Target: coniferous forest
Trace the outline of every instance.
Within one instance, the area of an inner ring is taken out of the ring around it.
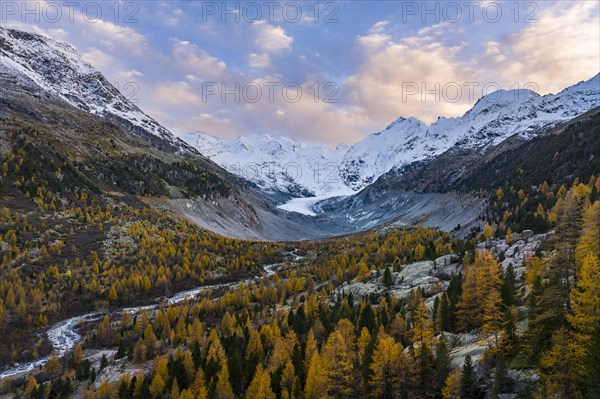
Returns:
[[[2,262],[0,288],[1,363],[5,365],[49,358],[25,377],[5,378],[1,391],[19,398],[67,398],[74,394],[87,398],[317,398],[366,397],[389,398],[483,398],[517,390],[523,398],[594,398],[599,394],[600,302],[600,180],[593,176],[559,184],[545,181],[536,186],[507,186],[480,193],[489,197],[486,225],[463,238],[434,229],[418,227],[315,241],[279,243],[229,239],[204,231],[167,211],[148,207],[139,197],[100,194],[80,184],[76,170],[25,145],[5,154],[2,160],[2,209],[0,216]],[[77,325],[83,338],[73,347],[59,354],[40,333],[59,320],[89,312],[97,315]],[[520,265],[501,266],[506,254],[498,249],[521,239],[524,227],[546,232],[544,243]],[[399,290],[415,264],[430,268],[430,277],[451,262],[456,268],[445,280]],[[196,297],[173,303],[162,300],[184,290],[206,286]],[[42,173],[36,168],[38,156],[47,163]],[[24,131],[17,129],[7,137],[20,140]],[[353,291],[362,284],[375,289]]]

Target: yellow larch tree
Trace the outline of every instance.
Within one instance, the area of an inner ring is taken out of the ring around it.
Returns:
[[[153,378],[152,382],[149,389],[151,394],[153,398],[156,398],[163,393],[165,387],[165,383],[160,374],[156,373]]]
[[[196,373],[193,381],[190,387],[189,391],[192,396],[197,399],[207,399],[208,393],[207,395],[207,390],[205,382],[204,374],[201,367],[199,368]],[[181,395],[183,397],[183,391]]]
[[[569,398],[578,397],[577,386],[576,382],[580,380],[584,375],[584,371],[581,366],[581,360],[585,355],[584,349],[577,344],[572,333],[566,327],[560,327],[552,334],[552,345],[550,349],[543,354],[540,362],[544,375],[540,384],[543,386],[544,382],[550,382],[553,386],[553,394],[557,394],[556,398]]]
[[[448,376],[446,380],[445,386],[442,391],[443,399],[461,399],[460,393],[461,381],[461,371],[458,369],[453,369]]]
[[[483,305],[482,327],[482,334],[484,338],[488,340],[488,344],[490,347],[498,348],[499,344],[499,334],[504,325],[504,317],[503,313],[500,293],[496,290],[491,290],[487,296]]]
[[[323,349],[322,359],[323,361],[323,369],[326,380],[325,390],[333,397],[350,397],[355,383],[353,373],[352,355],[348,350],[348,346],[342,334],[339,330],[335,330],[328,339]]]
[[[259,364],[256,369],[254,377],[248,389],[246,396],[247,398],[260,399],[275,399],[276,397],[271,388],[271,380],[269,374],[263,368],[261,364]]]
[[[216,399],[234,399],[235,397],[230,381],[230,375],[226,360],[221,366],[218,376],[214,394]]]
[[[501,268],[491,253],[487,251],[477,252],[474,263],[465,268],[463,282],[462,293],[457,306],[459,321],[464,329],[479,328],[483,326],[483,308],[489,297],[498,293],[502,283],[501,274]]]
[[[577,341],[583,345],[589,340],[594,329],[595,324],[600,317],[600,260],[593,254],[588,254],[582,261],[582,263],[577,284],[571,292],[570,295],[572,311],[567,315],[567,319],[571,325],[575,328],[578,337]]]
[[[415,289],[413,292],[416,296],[416,305],[411,315],[412,333],[412,339],[413,343],[418,343],[426,345],[430,350],[432,346],[434,334],[433,324],[426,307],[425,302],[419,289]]]
[[[288,359],[282,373],[281,378],[280,384],[282,391],[282,397],[285,396],[288,398],[292,398],[293,393],[294,383],[296,379],[296,372],[291,360]]]
[[[590,205],[585,209],[582,221],[581,235],[576,248],[576,258],[579,269],[583,264],[583,262],[587,255],[594,255],[600,260],[600,201],[596,201],[593,205]]]
[[[392,398],[401,397],[403,389],[402,388],[408,381],[410,373],[411,363],[411,358],[404,352],[401,344],[394,341],[392,337],[382,334],[379,339],[373,355],[371,366],[372,375],[369,382],[371,390],[372,396],[378,398]]]
[[[308,370],[304,393],[305,399],[325,399],[329,397],[326,391],[326,387],[327,381],[321,358],[318,351],[315,351],[311,358]]]

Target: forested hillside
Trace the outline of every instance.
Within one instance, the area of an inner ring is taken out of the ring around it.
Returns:
[[[3,392],[35,398],[79,396],[89,398],[235,398],[409,397],[480,398],[487,394],[517,392],[521,397],[546,398],[596,397],[599,388],[598,349],[599,336],[600,204],[597,198],[600,181],[595,178],[565,186],[542,184],[533,196],[523,190],[494,189],[492,200],[506,216],[497,226],[491,218],[482,233],[464,241],[433,229],[416,228],[312,242],[279,244],[239,241],[204,232],[167,212],[147,208],[143,198],[124,193],[100,193],[66,174],[47,154],[45,173],[30,174],[37,146],[22,145],[3,153],[2,280],[0,287],[0,323],[4,337],[2,349],[3,363],[34,359],[53,351],[46,340],[36,335],[54,321],[83,311],[100,310],[105,315],[80,326],[84,339],[62,357],[52,354],[40,370],[4,380]],[[509,230],[525,205],[537,209],[536,220],[557,230],[534,255],[521,264],[504,267],[502,247],[522,238]],[[195,286],[263,275],[229,289],[205,290],[197,299],[146,310],[122,310],[123,305],[130,306]],[[428,265],[436,279],[415,280],[409,271],[417,265]],[[356,296],[347,284],[372,284],[378,288]],[[23,127],[6,125],[7,142],[20,139]],[[464,355],[467,336],[482,350],[473,358]],[[263,267],[275,264],[275,275],[264,275]],[[450,275],[444,276],[447,262],[454,264]],[[408,281],[410,290],[407,296],[402,289]],[[525,270],[522,275],[515,273],[514,266]]]
[[[577,177],[585,181],[600,170],[600,138],[600,110],[596,109],[551,130],[545,134],[524,143],[515,150],[504,151],[471,171],[463,178],[455,182],[451,188],[467,190],[476,189],[494,189],[498,187],[513,186],[520,188],[525,188],[539,184],[545,181],[550,184],[570,184]]]

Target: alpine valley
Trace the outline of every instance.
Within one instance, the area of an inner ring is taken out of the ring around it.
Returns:
[[[440,117],[430,126],[413,117],[402,117],[351,146],[341,144],[334,148],[268,135],[225,140],[200,131],[177,135],[129,100],[70,45],[39,34],[0,27],[0,336],[0,398],[307,398],[598,398],[600,387],[600,73],[554,94],[540,95],[530,90],[501,90],[482,97],[462,117]]]

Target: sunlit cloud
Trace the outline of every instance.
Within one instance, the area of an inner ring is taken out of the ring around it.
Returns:
[[[173,47],[173,59],[179,68],[198,75],[211,77],[218,76],[226,69],[226,63],[210,55],[206,51],[187,41],[175,41]]]
[[[447,47],[429,37],[413,36],[394,41],[388,40],[384,43],[378,38],[383,35],[380,29],[376,29],[377,33],[361,36],[357,40],[359,47],[365,53],[364,61],[357,73],[348,77],[344,84],[351,101],[371,119],[373,123],[382,125],[390,122],[400,116],[414,116],[428,123],[436,120],[439,115],[456,115],[464,112],[469,108],[466,99],[451,104],[443,100],[443,86],[450,82],[466,82],[477,74],[460,59],[460,47]],[[432,91],[431,95],[423,95],[428,91]]]
[[[594,1],[560,1],[539,3],[538,23],[513,23],[511,14],[504,24],[487,24],[483,21],[456,23],[442,21],[423,23],[419,17],[405,22],[399,12],[401,6],[393,2],[381,2],[381,7],[373,7],[363,2],[342,2],[334,24],[323,23],[325,9],[318,24],[307,7],[301,21],[295,24],[283,20],[234,23],[234,17],[223,23],[218,16],[203,21],[196,2],[140,2],[139,23],[129,24],[109,18],[91,23],[76,12],[74,22],[46,23],[23,23],[17,17],[6,25],[36,32],[55,39],[69,42],[112,82],[122,85],[131,82],[139,88],[136,99],[139,106],[170,129],[180,132],[199,130],[227,138],[268,133],[332,145],[342,142],[350,144],[382,128],[400,116],[414,116],[430,124],[440,116],[460,116],[484,93],[479,89],[473,99],[464,92],[458,100],[448,101],[443,92],[444,84],[476,82],[481,86],[493,81],[505,89],[534,81],[542,93],[553,92],[595,75],[600,69],[600,6]],[[283,100],[279,86],[275,101],[269,101],[265,88],[259,101],[233,101],[231,95],[224,101],[217,95],[203,100],[205,82],[222,84],[231,89],[237,84],[277,82],[280,86],[292,81],[302,86],[304,96],[297,102]],[[336,87],[335,102],[324,101],[323,84],[334,81]],[[321,85],[320,98],[314,99],[315,81]],[[419,92],[409,95],[407,84],[415,84]],[[424,89],[436,94],[423,94]]]
[[[271,59],[268,53],[259,54],[253,53],[248,56],[248,61],[250,66],[254,68],[265,68],[270,66],[271,64]]]
[[[287,35],[285,31],[282,27],[273,25],[265,21],[258,21],[253,24],[256,33],[256,37],[254,43],[258,48],[265,52],[272,53],[277,53],[286,50],[290,50],[293,42],[293,38]]]
[[[600,71],[600,25],[597,2],[585,1],[583,2],[558,2],[554,7],[544,10],[539,17],[539,22],[531,25],[513,34],[502,43],[488,42],[486,52],[493,55],[494,67],[499,75],[507,81],[536,83],[541,93],[556,92],[583,79],[589,79]]]

